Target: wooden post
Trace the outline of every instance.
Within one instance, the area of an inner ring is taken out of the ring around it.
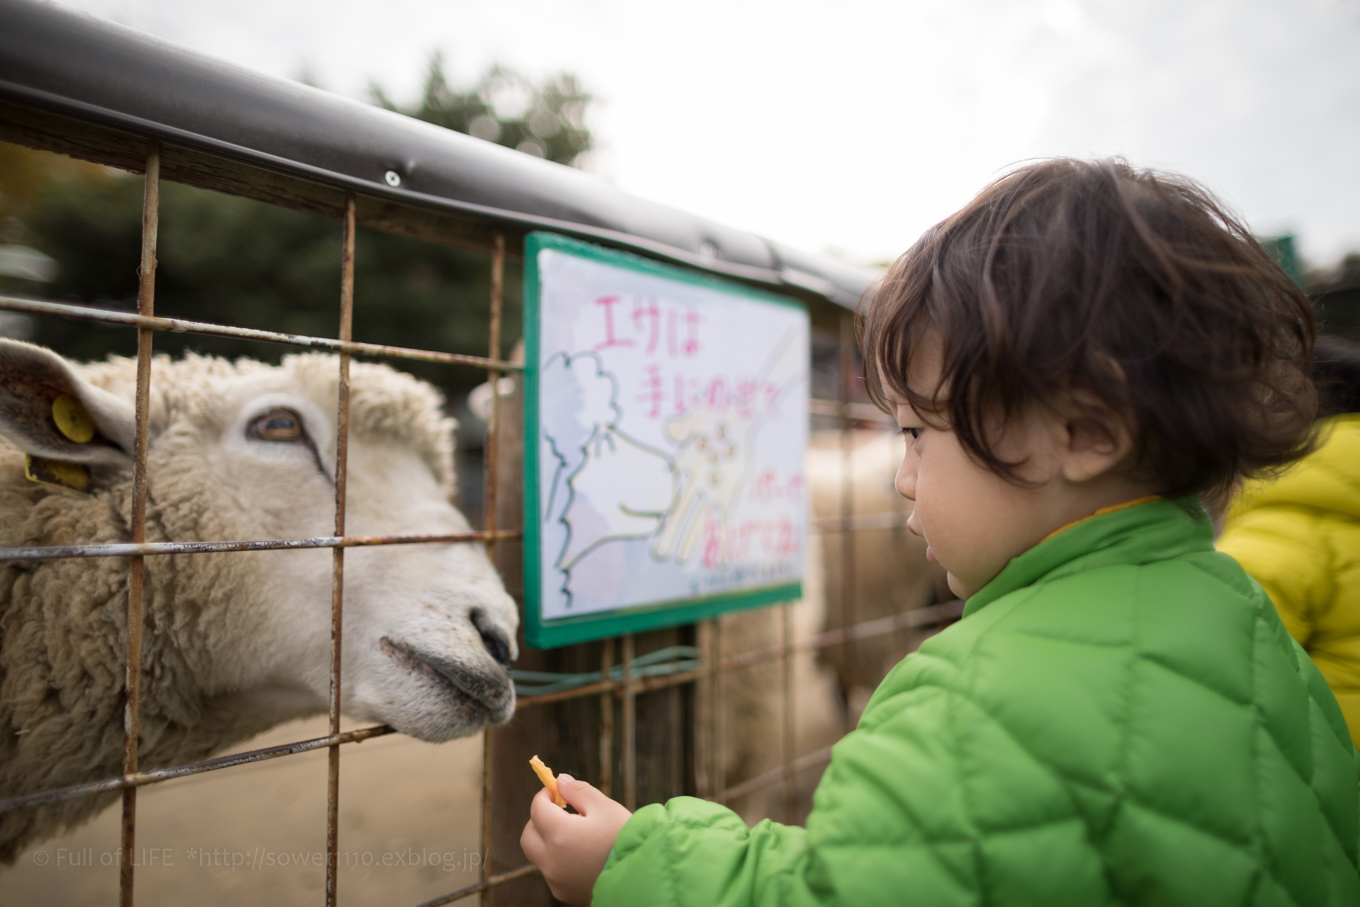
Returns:
[[[527,764],[535,753],[554,769],[596,784],[609,783],[615,797],[622,799],[624,785],[623,730],[603,703],[618,695],[590,695],[521,709],[508,725],[493,729],[493,764],[484,768],[490,772],[490,854],[486,874],[492,875],[516,868],[526,861],[518,844],[532,799],[541,786]],[[673,687],[635,696],[635,797],[639,806],[692,790],[693,736],[684,719],[687,690]],[[495,494],[496,525],[512,529],[523,524],[523,406],[521,378],[516,377],[516,391],[500,400],[499,464]],[[525,649],[521,630],[518,669],[571,673],[600,670],[605,660],[605,643],[598,642],[545,650]],[[534,875],[500,885],[485,894],[483,904],[536,907],[555,903],[541,877]],[[509,588],[520,591],[523,573],[523,545],[518,542],[501,542],[495,549],[496,563]],[[682,642],[693,643],[693,633],[685,629],[636,634],[633,648],[639,655]],[[614,645],[608,661],[621,664],[620,646]],[[604,746],[601,736],[607,731],[613,746]],[[612,765],[605,767],[601,761],[612,757]]]

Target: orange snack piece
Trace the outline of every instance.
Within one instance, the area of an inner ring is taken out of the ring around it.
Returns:
[[[551,793],[554,803],[563,809],[568,805],[558,792],[557,781],[552,771],[535,754],[530,761],[530,765],[542,783]]]

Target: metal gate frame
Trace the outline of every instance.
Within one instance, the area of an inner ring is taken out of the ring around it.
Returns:
[[[379,545],[482,542],[489,548],[523,539],[521,531],[496,526],[501,396],[494,393],[485,449],[484,529],[458,535],[349,536],[345,529],[350,360],[359,355],[485,370],[490,386],[524,366],[500,358],[502,300],[506,259],[523,259],[519,241],[530,229],[554,229],[797,295],[813,304],[814,323],[838,331],[839,399],[812,401],[812,414],[840,420],[842,469],[840,516],[813,520],[814,529],[840,539],[842,628],[799,641],[791,637],[791,606],[782,606],[780,644],[729,656],[723,650],[719,620],[705,620],[696,627],[698,656],[665,673],[639,669],[632,634],[604,642],[598,680],[520,699],[518,711],[595,697],[601,704],[598,732],[602,790],[613,793],[612,765],[619,759],[621,799],[630,810],[637,806],[637,696],[682,685],[694,690],[691,776],[696,794],[721,803],[780,784],[786,822],[796,818],[796,775],[827,764],[831,747],[795,754],[792,656],[837,646],[851,659],[856,642],[957,619],[962,605],[955,601],[856,624],[854,574],[856,532],[902,526],[898,514],[855,515],[851,493],[851,427],[884,419],[871,405],[856,401],[853,306],[872,276],[623,195],[603,184],[583,188],[578,176],[553,165],[488,155],[480,143],[453,134],[434,136],[422,125],[284,82],[269,85],[270,96],[289,95],[295,116],[313,116],[340,136],[377,116],[392,149],[424,142],[423,155],[396,159],[388,150],[367,155],[368,178],[320,166],[304,154],[283,158],[263,140],[250,147],[146,115],[157,92],[177,79],[183,90],[232,94],[247,116],[259,78],[203,58],[197,60],[141,35],[24,0],[0,0],[7,37],[0,35],[0,139],[145,173],[137,313],[0,295],[0,310],[126,326],[137,329],[136,437],[131,534],[129,543],[0,549],[0,561],[120,556],[128,560],[125,735],[121,776],[0,801],[0,812],[121,790],[120,900],[133,904],[137,790],[141,786],[320,749],[328,750],[326,904],[336,905],[340,746],[395,732],[386,725],[339,731],[344,559],[347,548]],[[145,558],[164,555],[329,547],[333,552],[329,733],[325,736],[155,770],[139,771],[137,746]],[[271,342],[339,354],[334,535],[319,538],[217,542],[145,541],[149,400],[153,338],[158,330]],[[313,337],[155,316],[154,306],[160,184],[166,178],[338,218],[343,222],[338,338]],[[352,337],[355,235],[359,225],[491,254],[489,355],[481,357],[357,342]],[[723,684],[732,671],[777,661],[781,680],[779,767],[730,786],[723,775]],[[402,187],[443,166],[462,180],[464,168],[492,178],[509,204],[496,208],[468,198],[466,188],[428,181],[439,194]],[[484,858],[479,881],[425,902],[418,907],[449,903],[536,873],[528,863],[493,874]],[[491,847],[496,733],[483,732],[482,852]],[[528,194],[514,182],[527,173],[534,184]],[[96,80],[95,75],[128,72],[131,77]],[[545,215],[574,213],[576,221]]]

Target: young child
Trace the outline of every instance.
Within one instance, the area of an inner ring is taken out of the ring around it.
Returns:
[[[1230,557],[1214,552],[1210,523],[1196,497],[1285,464],[1309,450],[1315,397],[1308,373],[1313,330],[1308,301],[1210,194],[1185,179],[1135,170],[1120,161],[1055,160],[1016,169],[928,233],[891,268],[864,310],[862,336],[869,392],[896,415],[909,440],[896,488],[916,503],[911,523],[967,604],[963,618],[899,664],[877,688],[857,728],[836,746],[804,830],[764,821],[751,828],[722,806],[683,796],[632,814],[590,786],[562,775],[559,790],[578,816],[537,795],[521,843],[559,898],[578,905],[943,904],[1360,904],[1360,763],[1335,700],[1314,666],[1284,630],[1267,596]]]

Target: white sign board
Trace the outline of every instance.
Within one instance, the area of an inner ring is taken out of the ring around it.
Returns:
[[[526,244],[526,637],[531,645],[554,645],[698,619],[718,612],[799,597],[806,553],[807,509],[803,470],[807,442],[810,335],[807,312],[796,302],[708,276],[547,234],[531,234]]]

